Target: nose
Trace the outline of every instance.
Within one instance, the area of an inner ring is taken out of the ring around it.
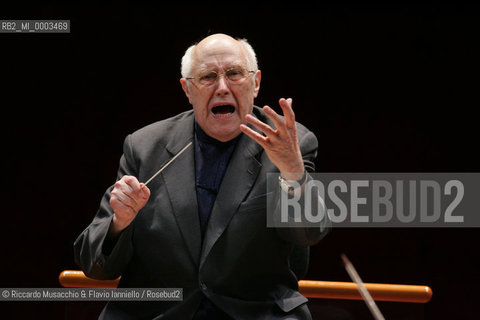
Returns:
[[[215,94],[218,96],[225,96],[229,94],[230,94],[230,89],[228,85],[228,82],[224,75],[222,75],[218,77],[217,81],[217,85]]]

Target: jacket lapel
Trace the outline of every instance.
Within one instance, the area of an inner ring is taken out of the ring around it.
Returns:
[[[231,158],[225,174],[218,194],[209,218],[207,229],[204,237],[200,263],[201,268],[212,247],[224,231],[241,203],[243,201],[254,184],[262,165],[255,157],[263,149],[258,144],[242,133],[242,135]]]
[[[176,220],[180,231],[185,242],[194,264],[198,267],[199,263],[201,246],[201,239],[200,224],[198,214],[195,180],[194,148],[193,143],[184,153],[172,162],[171,165],[162,172]],[[190,142],[193,142],[193,128],[194,120],[192,115],[178,121],[178,130],[172,131],[172,137],[166,147],[167,151],[171,154],[170,160],[175,155]]]

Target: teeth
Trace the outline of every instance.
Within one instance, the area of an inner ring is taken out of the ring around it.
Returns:
[[[216,113],[215,115],[215,113],[213,114],[217,117],[227,117],[233,113],[231,112],[227,113]]]

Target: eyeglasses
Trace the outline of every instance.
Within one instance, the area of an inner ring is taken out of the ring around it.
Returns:
[[[186,80],[193,80],[193,79],[197,80],[199,84],[206,86],[210,86],[214,84],[219,79],[222,74],[230,84],[239,84],[243,82],[249,75],[255,73],[255,71],[251,71],[240,67],[234,67],[229,69],[224,72],[219,73],[213,70],[202,73],[197,77],[187,77]]]

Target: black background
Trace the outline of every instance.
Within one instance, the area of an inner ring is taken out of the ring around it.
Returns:
[[[0,10],[0,19],[71,19],[71,34],[0,34],[0,87],[3,173],[0,287],[60,287],[57,278],[61,270],[78,268],[73,261],[73,241],[93,218],[104,190],[114,182],[124,137],[142,126],[189,109],[189,104],[180,87],[180,58],[188,46],[210,34],[220,32],[248,39],[256,51],[262,75],[261,91],[256,105],[268,104],[278,110],[279,97],[292,97],[297,119],[317,135],[320,143],[317,172],[478,172],[478,108],[479,10],[474,5],[454,3],[369,3],[316,4],[300,1],[281,3],[234,2],[227,4],[206,1],[199,4],[184,2],[176,4],[88,4],[84,2],[30,6],[25,4]],[[313,280],[350,281],[340,261],[339,253],[346,252],[365,282],[429,285],[435,294],[428,304],[378,303],[387,319],[475,319],[479,314],[474,305],[479,298],[480,266],[477,241],[478,229],[405,229],[336,229],[311,251],[310,269],[306,278]],[[18,319],[43,317],[53,319],[96,318],[103,303],[70,302],[0,303],[0,318]],[[368,309],[362,301],[314,299],[309,303],[314,317],[320,319],[327,308],[344,309],[358,319],[371,319]]]

